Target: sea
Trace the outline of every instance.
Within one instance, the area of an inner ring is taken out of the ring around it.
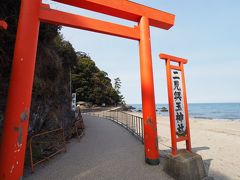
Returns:
[[[209,119],[226,120],[235,120],[240,121],[240,103],[189,103],[188,106],[189,112],[189,116],[193,118]],[[166,107],[168,110],[168,104],[157,104],[156,107],[156,113],[165,116],[169,116],[169,112],[160,112],[161,108]],[[140,104],[131,104],[131,106],[135,108],[135,109],[132,110],[140,113],[142,109],[142,105]]]

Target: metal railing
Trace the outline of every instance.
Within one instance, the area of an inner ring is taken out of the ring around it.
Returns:
[[[97,112],[91,112],[85,113],[92,116],[94,116],[104,118],[112,121],[115,122],[120,125],[126,129],[139,139],[143,144],[144,142],[144,133],[143,122],[143,118],[139,116],[134,115],[126,112],[120,111],[101,111]]]
[[[40,133],[32,136],[29,141],[30,149],[30,153],[31,169],[33,173],[34,171],[34,167],[39,164],[45,161],[50,159],[52,157],[61,152],[66,152],[66,144],[65,140],[64,131],[62,128],[58,128],[60,129],[57,129]]]
[[[33,173],[34,171],[34,167],[39,164],[50,159],[52,157],[59,153],[68,151],[67,150],[66,141],[67,136],[66,138],[63,127],[58,129],[56,129],[39,133],[32,136],[29,140],[29,147],[30,159],[31,169]],[[84,134],[84,124],[82,116],[80,110],[75,114],[75,121],[73,125],[69,130],[68,128],[71,138],[75,133],[78,138],[78,142],[80,139]]]

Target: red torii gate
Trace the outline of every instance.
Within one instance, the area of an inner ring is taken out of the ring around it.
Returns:
[[[53,24],[61,25],[107,34],[139,41],[142,100],[144,127],[144,135],[145,161],[149,164],[154,165],[159,164],[159,158],[157,132],[155,104],[151,49],[150,36],[150,32],[149,27],[152,26],[167,30],[173,26],[175,17],[174,15],[125,0],[117,0],[113,1],[105,0],[54,0],[61,3],[109,15],[132,21],[137,22],[138,26],[131,27],[107,22],[82,16],[50,9],[49,5],[42,4],[41,0],[22,0],[21,4],[13,63],[4,123],[4,127],[0,153],[0,179],[21,179],[23,171],[27,137],[33,82],[40,21]]]

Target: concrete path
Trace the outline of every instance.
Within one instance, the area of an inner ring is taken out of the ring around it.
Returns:
[[[68,144],[67,152],[56,156],[51,161],[37,167],[34,174],[31,174],[24,177],[25,180],[81,180],[149,180],[170,180],[171,178],[162,171],[162,166],[150,166],[144,163],[144,153],[143,146],[140,141],[139,141],[125,129],[112,121],[89,116],[84,116],[84,120],[86,129],[85,134],[80,143],[74,138],[71,143]]]

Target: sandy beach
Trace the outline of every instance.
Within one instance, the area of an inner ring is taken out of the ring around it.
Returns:
[[[240,157],[239,153],[240,147],[240,121],[219,120],[201,119],[190,118],[191,137],[192,145],[192,150],[202,156],[206,169],[211,177],[214,177],[214,179],[227,179],[236,180],[240,179]],[[160,154],[163,155],[170,150],[171,143],[170,134],[170,128],[169,117],[158,116],[157,118],[158,134]],[[178,148],[185,148],[185,142],[178,143]],[[141,113],[133,113],[140,116],[141,116]]]

